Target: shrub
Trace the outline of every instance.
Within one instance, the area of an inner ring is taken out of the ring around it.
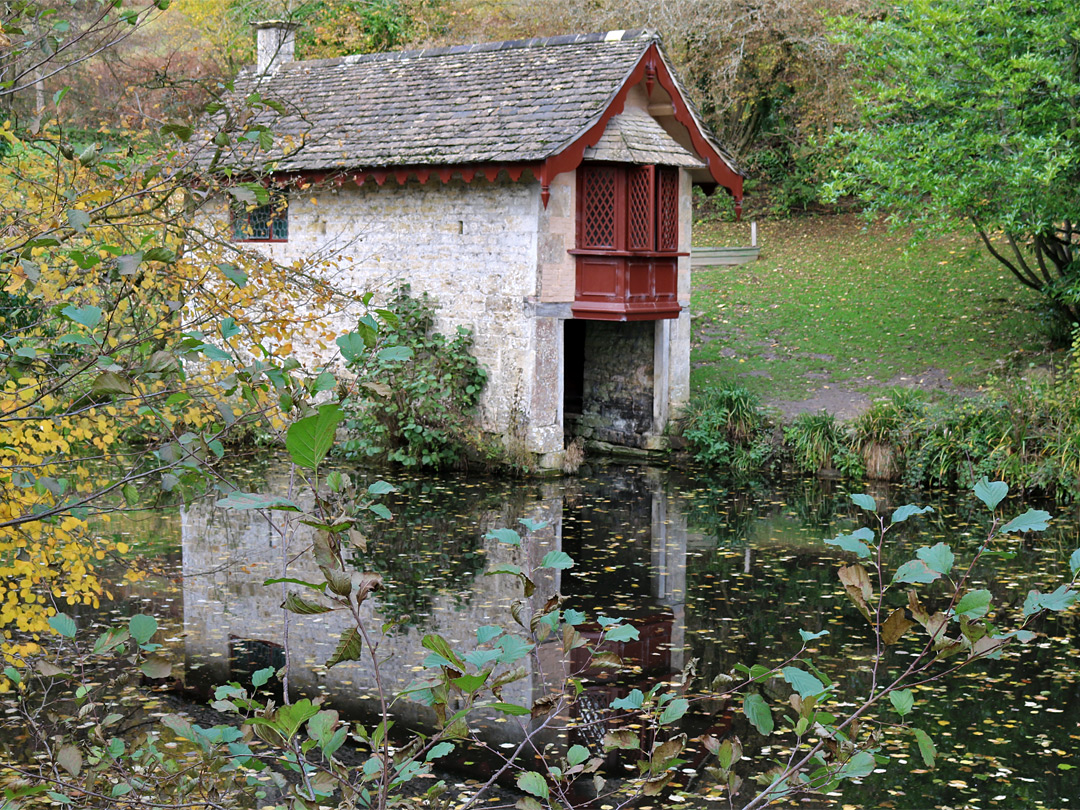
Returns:
[[[693,398],[689,406],[684,434],[695,460],[711,466],[724,467],[736,472],[745,472],[761,470],[771,467],[775,460],[770,426],[756,394],[733,382],[725,382]]]
[[[388,305],[385,324],[378,332],[384,348],[373,355],[367,352],[355,354],[348,365],[358,376],[345,406],[348,414],[346,425],[352,436],[342,445],[347,458],[370,458],[396,462],[406,466],[442,467],[462,462],[469,452],[481,448],[481,437],[472,420],[488,375],[471,353],[472,333],[460,327],[452,339],[435,330],[434,302],[426,293],[414,298],[407,284],[397,289]]]
[[[798,415],[794,421],[783,429],[784,438],[797,470],[815,474],[823,470],[835,469],[846,476],[859,477],[864,473],[861,459],[851,446],[841,425],[833,415],[822,412],[816,414],[806,413]]]

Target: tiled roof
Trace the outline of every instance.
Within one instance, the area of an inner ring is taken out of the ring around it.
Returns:
[[[274,159],[278,171],[316,171],[422,165],[441,166],[479,163],[540,161],[557,153],[597,121],[650,45],[659,40],[651,31],[637,30],[516,41],[286,63],[265,76],[246,70],[237,77],[234,91],[222,101],[226,108],[214,114],[211,126],[221,127],[227,108],[239,109],[238,101],[255,93],[284,105],[286,115],[264,109],[253,120],[270,126],[275,135],[275,150],[259,155],[260,162]],[[675,154],[673,141],[661,148],[655,132],[645,132],[637,119],[620,124],[620,132],[631,128],[644,150]],[[253,156],[240,150],[220,156],[218,165],[249,166]]]
[[[595,146],[584,149],[584,158],[592,160],[640,164],[651,164],[692,168],[704,168],[706,164],[681,146],[659,125],[653,117],[643,110],[631,107],[610,119],[602,136]]]

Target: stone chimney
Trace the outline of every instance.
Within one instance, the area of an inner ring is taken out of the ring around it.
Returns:
[[[276,71],[280,65],[294,61],[295,41],[295,32],[300,24],[281,20],[269,20],[252,23],[256,33],[257,71],[260,75]]]

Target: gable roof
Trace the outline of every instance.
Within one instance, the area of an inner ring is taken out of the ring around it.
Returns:
[[[275,135],[275,149],[257,156],[261,165],[272,160],[274,171],[289,173],[494,164],[551,164],[545,174],[558,173],[580,162],[584,148],[597,146],[612,116],[621,112],[629,85],[638,83],[647,60],[650,85],[654,78],[681,102],[675,105],[695,144],[696,157],[671,140],[660,147],[662,128],[652,120],[651,129],[639,119],[620,121],[617,130],[632,137],[636,146],[651,145],[643,150],[678,160],[674,165],[708,164],[712,177],[741,198],[741,176],[679,87],[653,32],[634,30],[344,57],[336,59],[288,62],[261,76],[250,68],[239,75],[224,108],[211,117],[210,128],[225,124],[228,107],[236,107],[253,93],[281,105],[278,112],[265,107],[253,120],[269,126]],[[255,152],[239,149],[219,157],[219,164],[241,169],[255,166]]]
[[[628,106],[622,113],[614,115],[608,123],[601,137],[594,146],[586,147],[582,157],[590,160],[640,164],[650,164],[691,168],[704,168],[706,164],[681,146],[644,110]]]

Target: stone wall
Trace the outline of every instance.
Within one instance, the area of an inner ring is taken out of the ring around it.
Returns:
[[[644,447],[644,435],[652,432],[654,424],[654,345],[656,326],[654,322],[611,322],[591,321],[586,324],[584,347],[584,366],[583,411],[579,432],[588,438],[636,447]]]
[[[554,412],[534,419],[530,412],[537,382],[538,346],[533,305],[539,293],[537,259],[540,203],[539,184],[525,178],[518,183],[500,180],[492,183],[478,176],[470,185],[460,181],[398,184],[392,179],[380,187],[371,179],[359,188],[354,184],[289,191],[289,240],[281,243],[243,243],[282,264],[307,263],[340,288],[355,293],[373,292],[377,300],[385,300],[396,286],[407,281],[415,292],[428,292],[439,305],[437,328],[451,335],[459,325],[474,331],[474,353],[490,377],[480,404],[481,427],[497,434],[516,429],[533,453],[561,452],[561,427]],[[354,327],[357,311],[333,312],[333,328],[340,334]],[[226,215],[222,204],[215,215],[223,219]],[[557,385],[557,375],[547,385]],[[539,347],[542,355],[551,347]]]

